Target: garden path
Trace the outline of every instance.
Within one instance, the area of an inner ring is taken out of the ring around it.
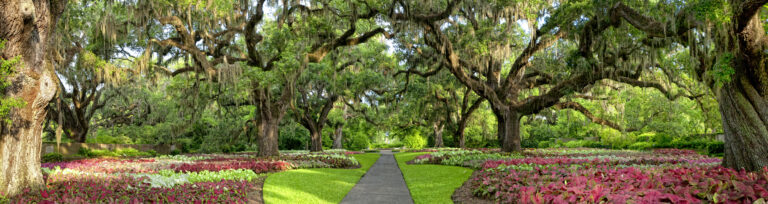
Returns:
[[[381,150],[382,155],[372,167],[360,180],[340,203],[345,204],[370,203],[385,203],[408,204],[414,203],[402,174],[393,154],[390,150]]]

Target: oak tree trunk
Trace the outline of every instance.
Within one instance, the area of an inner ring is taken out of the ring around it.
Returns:
[[[279,152],[278,139],[280,118],[263,118],[259,121],[258,150],[258,156],[278,156]]]
[[[4,50],[0,50],[0,58],[7,60],[20,56],[23,63],[15,66],[15,73],[13,77],[9,78],[12,84],[3,91],[6,97],[21,99],[26,103],[23,107],[14,109],[6,117],[12,121],[11,125],[4,123],[0,124],[0,195],[11,196],[18,194],[25,188],[40,188],[44,186],[43,178],[40,168],[41,136],[46,113],[46,107],[54,96],[57,86],[53,79],[53,68],[50,62],[44,59],[48,37],[66,1],[56,1],[52,3],[48,1],[14,0],[0,2],[0,39],[7,40]]]
[[[723,87],[717,93],[725,137],[725,152],[722,166],[738,169],[743,169],[751,171],[758,171],[768,166],[768,54],[764,53],[768,45],[765,34],[764,23],[758,14],[765,3],[751,4],[739,1],[731,1],[731,5],[735,7],[733,25],[726,39],[736,39],[735,41],[727,40],[720,41],[722,47],[733,53],[734,59],[729,63],[735,71],[729,82],[724,83]]]
[[[313,152],[321,152],[323,151],[322,142],[322,136],[321,132],[317,129],[313,128],[314,129],[310,129],[310,134],[311,140],[310,151]]]
[[[433,124],[434,136],[435,134],[434,141],[435,139],[434,147],[444,147],[443,137],[444,125],[439,122],[437,122]]]
[[[502,151],[509,152],[521,152],[522,150],[521,146],[520,127],[520,114],[516,112],[510,110],[498,109],[494,108],[493,110],[495,115],[497,118],[498,136],[502,147]]]
[[[71,134],[74,140],[75,139],[77,142],[82,143],[86,143],[87,138],[87,134],[88,130],[87,129],[81,130],[82,129],[78,129],[74,130],[71,130]]]
[[[334,132],[334,134],[333,149],[343,149],[343,126],[339,125],[340,126],[337,126]]]
[[[455,135],[457,139],[457,143],[459,148],[465,148],[466,139],[465,136],[465,131],[467,124],[467,120],[460,120],[456,130]]]
[[[721,89],[718,100],[722,119],[725,137],[725,150],[723,166],[738,169],[745,169],[751,171],[756,171],[768,166],[768,102],[765,97],[760,94],[746,77],[740,77],[728,83]]]

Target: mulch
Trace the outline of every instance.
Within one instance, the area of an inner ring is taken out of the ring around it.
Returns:
[[[473,194],[473,190],[471,186],[471,180],[481,172],[476,170],[472,175],[462,186],[455,190],[453,195],[451,197],[454,203],[460,204],[464,203],[469,204],[491,204],[497,202],[488,199],[477,197]]]
[[[253,182],[257,185],[254,185],[251,189],[250,188],[246,198],[246,202],[250,204],[262,204],[264,203],[263,192],[263,188],[265,180],[268,176],[263,176],[258,178]]]

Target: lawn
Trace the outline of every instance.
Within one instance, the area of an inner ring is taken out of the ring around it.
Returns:
[[[292,170],[278,173],[271,175],[266,179],[264,187],[264,197],[265,203],[339,203],[379,158],[381,154],[373,153],[352,155],[360,162],[362,168],[352,169],[343,169],[321,168]]]
[[[474,170],[466,168],[453,166],[435,165],[409,165],[405,163],[412,160],[416,157],[426,153],[420,152],[413,153],[399,153],[394,155],[402,172],[413,199],[415,203],[453,203],[451,196],[455,190],[463,184],[471,175]]]

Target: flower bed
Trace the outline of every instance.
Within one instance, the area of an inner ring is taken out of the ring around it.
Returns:
[[[615,150],[578,148],[574,149],[561,148],[557,149],[527,149],[521,154],[525,156],[505,155],[492,151],[455,150],[437,151],[416,157],[414,163],[451,165],[471,167],[480,170],[467,182],[476,196],[503,203],[751,203],[768,197],[768,168],[760,172],[746,172],[720,167],[721,159],[700,155],[690,150],[668,149],[659,149],[650,151]]]
[[[234,154],[205,154],[164,156],[142,159],[89,159],[66,162],[45,163],[41,165],[46,188],[39,190],[26,189],[21,195],[9,198],[11,203],[245,203],[248,191],[257,184],[253,181],[266,173],[298,168],[347,168],[359,166],[358,161],[350,155],[360,153],[343,150],[334,150],[321,153],[292,152],[273,157],[257,157],[253,154],[246,153]]]

